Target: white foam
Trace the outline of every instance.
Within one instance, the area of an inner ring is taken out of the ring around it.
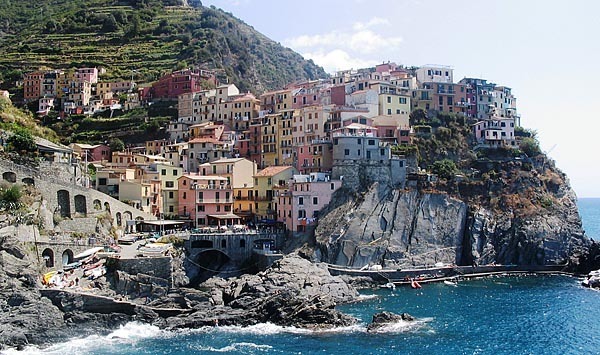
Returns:
[[[223,352],[239,351],[258,350],[268,350],[273,348],[272,346],[263,344],[259,344],[244,342],[240,343],[234,343],[230,345],[219,348],[212,347],[208,346],[199,346],[194,349],[200,351]]]
[[[385,325],[379,328],[374,329],[370,332],[375,333],[400,333],[411,332],[422,328],[426,326],[428,322],[429,322],[434,318],[421,318],[421,319],[410,321],[400,320],[396,322]]]
[[[358,296],[358,301],[361,301],[375,299],[379,297],[378,295],[374,294],[366,295],[368,294],[362,294]]]
[[[93,335],[83,338],[76,338],[41,349],[34,346],[27,347],[22,351],[11,349],[1,352],[5,354],[51,354],[62,355],[66,353],[83,354],[92,354],[100,347],[105,348],[111,344],[130,343],[134,343],[142,339],[163,336],[167,336],[171,333],[161,331],[158,327],[138,322],[130,322],[120,327],[106,336]]]

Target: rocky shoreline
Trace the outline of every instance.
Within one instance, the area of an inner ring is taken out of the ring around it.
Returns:
[[[106,334],[127,322],[137,321],[156,326],[165,330],[191,329],[209,326],[248,326],[264,323],[315,330],[343,327],[356,324],[358,320],[337,310],[335,305],[357,301],[359,293],[354,285],[370,286],[365,280],[357,280],[344,276],[332,276],[325,264],[315,264],[295,254],[291,254],[276,262],[265,271],[229,279],[211,278],[196,288],[177,287],[171,288],[155,278],[144,274],[130,275],[116,269],[99,280],[96,290],[83,292],[42,288],[40,280],[41,271],[30,258],[23,245],[11,237],[1,236],[0,241],[0,339],[0,350],[7,347],[21,349],[31,345],[43,347],[75,337],[82,337],[94,334]],[[374,332],[390,323],[401,321],[414,321],[412,316],[405,314],[397,315],[384,312],[373,317],[373,322],[367,327],[368,331]]]
[[[322,329],[355,324],[358,320],[336,310],[336,305],[357,300],[358,294],[356,289],[338,276],[331,276],[324,265],[315,264],[296,255],[290,255],[278,261],[268,269],[255,275],[244,275],[232,279],[211,278],[196,289],[180,287],[167,289],[162,295],[150,300],[144,296],[136,296],[135,290],[141,287],[155,287],[159,292],[163,286],[148,279],[147,275],[129,275],[119,271],[110,273],[98,283],[99,288],[91,292],[44,289],[40,281],[40,271],[30,259],[22,244],[7,236],[0,238],[0,345],[0,349],[8,347],[22,349],[30,344],[44,347],[70,338],[108,332],[128,322],[137,321],[154,325],[166,330],[222,325],[247,326],[267,322],[282,326],[291,326],[308,329]]]

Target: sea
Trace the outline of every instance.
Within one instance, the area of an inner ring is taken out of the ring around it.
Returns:
[[[424,285],[419,291],[408,288],[363,290],[360,301],[339,308],[361,320],[357,325],[325,331],[314,331],[264,324],[248,327],[223,326],[194,329],[172,332],[135,322],[127,324],[109,334],[101,334],[71,340],[42,349],[31,347],[24,352],[10,351],[6,353],[69,354],[341,354],[600,354],[600,292],[582,287],[578,278],[559,275],[538,275],[534,276],[498,276],[458,282],[456,286],[441,283]],[[600,240],[600,199],[580,199],[578,203],[586,232],[589,237]],[[375,332],[367,332],[366,327],[373,314],[381,311],[406,312],[418,319],[412,322],[404,321],[390,325]]]

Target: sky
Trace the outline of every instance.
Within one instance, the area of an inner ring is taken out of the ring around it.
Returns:
[[[556,161],[557,167],[567,174],[578,197],[600,197],[600,98],[600,89],[600,61],[600,1],[506,0],[499,1],[425,0],[309,0],[296,1],[265,0],[202,0],[205,6],[213,5],[231,13],[270,38],[296,51],[332,73],[338,70],[362,68],[389,61],[410,66],[437,64],[451,66],[454,70],[454,81],[466,77],[478,77],[511,88],[516,98],[522,126],[536,130],[543,151]]]

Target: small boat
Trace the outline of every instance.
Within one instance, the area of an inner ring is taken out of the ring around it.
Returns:
[[[445,285],[457,287],[458,286],[457,282],[452,281],[448,280],[444,280],[443,282]]]
[[[414,289],[419,289],[423,287],[416,281],[417,280],[412,279],[411,282],[411,287]]]

